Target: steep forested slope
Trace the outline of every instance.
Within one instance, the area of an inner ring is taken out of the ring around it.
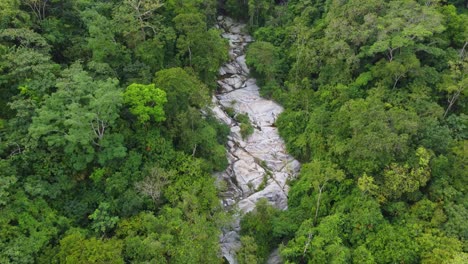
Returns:
[[[220,64],[227,59],[227,44],[213,27],[217,1],[160,1],[138,0],[111,1],[33,0],[0,0],[0,88],[1,92],[0,147],[0,263],[7,263],[215,263],[220,262],[218,240],[219,228],[224,218],[211,172],[226,167],[224,144],[227,131],[206,110]]]
[[[304,164],[300,174],[291,184],[288,211],[280,212],[262,202],[242,220],[242,248],[238,255],[239,263],[261,263],[274,248],[280,247],[280,254],[286,263],[468,263],[468,235],[467,162],[468,158],[467,75],[468,23],[466,1],[378,0],[275,0],[1,0],[0,9],[0,263],[221,263],[218,241],[220,228],[227,218],[221,207],[212,172],[223,170],[227,164],[224,145],[229,130],[210,115],[208,106],[220,64],[228,59],[228,46],[214,26],[218,12],[246,21],[256,41],[247,50],[247,61],[264,94],[286,107],[276,124],[287,144],[289,152]]]
[[[397,1],[309,1],[293,0],[272,5],[273,1],[227,1],[226,8],[249,21],[256,40],[247,53],[247,61],[261,82],[264,95],[272,97],[287,107],[277,124],[290,152],[303,163],[300,176],[291,185],[288,211],[275,213],[264,209],[248,215],[244,221],[246,246],[242,256],[265,258],[264,248],[273,249],[278,242],[285,263],[466,263],[468,202],[466,189],[468,177],[466,168],[468,155],[466,98],[468,63],[466,54],[468,37],[466,7],[463,2],[401,0]]]

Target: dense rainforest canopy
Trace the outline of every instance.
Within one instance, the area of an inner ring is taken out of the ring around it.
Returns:
[[[0,0],[0,263],[223,263],[218,244],[220,228],[230,220],[220,204],[218,195],[223,186],[216,185],[212,173],[226,169],[225,142],[230,129],[217,121],[210,112],[210,97],[215,92],[218,69],[228,58],[228,44],[216,28],[216,16],[223,14],[245,22],[256,40],[247,49],[247,62],[261,87],[261,95],[278,101],[285,109],[276,124],[291,154],[302,163],[301,173],[290,184],[288,211],[280,211],[262,201],[242,219],[242,247],[237,254],[239,263],[264,263],[270,252],[278,247],[284,263],[468,263],[468,99],[468,12],[465,0],[223,0]]]

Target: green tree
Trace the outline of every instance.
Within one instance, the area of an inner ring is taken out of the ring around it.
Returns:
[[[358,247],[352,252],[352,258],[353,262],[351,263],[359,264],[357,263],[370,264],[374,264],[376,263],[374,258],[367,248],[363,245]]]
[[[242,237],[246,237],[243,241],[247,243],[241,251],[241,255],[244,261],[256,261],[260,263],[266,260],[271,252],[278,243],[279,241],[278,237],[275,237],[273,233],[273,224],[274,218],[278,216],[279,212],[278,210],[268,203],[267,199],[262,199],[258,201],[254,210],[246,214],[241,220],[241,231]],[[256,259],[252,259],[251,254],[254,249],[256,252]],[[255,241],[249,241],[253,238]],[[251,243],[254,242],[254,245]],[[239,259],[239,252],[238,257]]]
[[[36,105],[42,98],[42,97],[51,91],[55,84],[56,79],[60,69],[59,65],[53,62],[49,54],[51,47],[41,35],[31,30],[23,28],[17,29],[10,28],[0,31],[0,57],[2,61],[0,64],[0,72],[2,75],[0,83],[0,90],[4,95],[0,101],[0,108],[5,109],[0,116],[11,118],[14,112],[6,106],[8,103],[12,103],[16,100],[29,99]],[[20,98],[14,97],[20,94]],[[25,118],[30,120],[30,117]]]
[[[244,20],[248,18],[248,1],[242,0],[227,0],[222,2],[221,1],[222,6],[220,6],[226,10],[227,10],[228,14],[232,17],[239,19],[244,19]]]
[[[431,155],[425,148],[419,147],[416,152],[416,156],[418,159],[418,163],[411,168],[407,164],[403,166],[396,164],[392,164],[389,168],[384,171],[383,184],[381,188],[382,194],[386,199],[399,198],[402,194],[417,191],[421,187],[425,186],[431,175],[429,165]]]
[[[75,64],[63,71],[62,78],[57,81],[57,91],[44,99],[44,105],[37,110],[37,116],[33,118],[32,124],[29,128],[29,134],[33,140],[39,140],[45,142],[47,147],[51,149],[62,149],[75,169],[82,169],[93,160],[96,152],[101,153],[105,148],[112,149],[111,157],[124,157],[125,149],[118,140],[109,145],[107,138],[110,134],[111,129],[119,116],[119,111],[122,101],[122,94],[115,79],[110,79],[103,81],[94,81],[88,73],[82,69],[81,64]],[[30,142],[34,145],[38,143]]]
[[[89,35],[86,39],[87,43],[86,48],[91,54],[91,60],[96,63],[108,64],[113,70],[121,70],[124,66],[130,62],[130,55],[127,49],[120,43],[116,41],[116,28],[111,20],[101,14],[95,9],[87,9],[81,13],[82,19],[87,26]]]
[[[381,98],[383,95],[376,90],[376,94],[372,94],[365,99],[350,100],[345,103],[333,118],[331,129],[339,137],[332,137],[331,150],[338,156],[346,157],[343,161],[346,165],[347,169],[352,172],[355,176],[378,171],[388,165],[394,160],[398,158],[406,158],[409,152],[410,136],[416,134],[419,124],[418,115],[414,112],[405,110],[403,107],[399,106],[394,107],[390,104],[384,104]]]
[[[104,202],[99,204],[99,206],[88,218],[93,221],[91,225],[91,228],[97,233],[105,235],[107,233],[115,227],[119,219],[118,217],[114,216],[112,216],[109,212],[110,206],[108,203]]]
[[[154,20],[155,14],[163,5],[162,1],[158,0],[157,1],[141,0],[124,0],[114,11],[114,19],[122,29],[129,42],[134,43],[141,41],[145,41],[148,37],[158,33],[158,29],[159,29]],[[134,48],[134,45],[130,46]]]
[[[208,160],[214,170],[221,170],[227,166],[224,149],[223,150],[224,138],[219,139],[219,134],[224,127],[217,125],[217,121],[210,117],[210,112],[206,107],[209,102],[209,91],[207,87],[194,76],[181,68],[172,68],[157,72],[153,82],[167,93],[167,102],[164,107],[166,115],[166,122],[168,131],[176,146],[193,156],[202,157]],[[205,111],[206,115],[202,115],[202,110]]]
[[[242,236],[240,239],[242,247],[241,248],[236,254],[237,260],[240,264],[256,264],[258,263],[257,254],[257,246],[254,239],[250,236]]]
[[[313,160],[312,162],[303,165],[301,172],[301,177],[304,177],[304,181],[309,181],[312,185],[313,189],[317,192],[317,202],[316,202],[313,225],[316,225],[318,219],[320,204],[321,197],[324,190],[327,184],[332,181],[340,181],[344,180],[345,176],[344,172],[336,167],[338,166],[328,161]]]
[[[49,0],[22,0],[21,2],[27,6],[29,7],[30,11],[34,14],[35,18],[39,21],[39,23],[46,19],[47,13],[48,12],[46,12]]]
[[[299,263],[306,261],[309,263],[349,263],[351,255],[349,250],[344,244],[340,234],[343,229],[341,215],[335,214],[324,218],[317,227],[313,227],[312,224],[311,219],[303,222],[294,239],[288,242],[286,246],[282,248],[281,253],[284,259],[292,262]]]
[[[202,80],[207,83],[214,81],[220,66],[227,58],[227,44],[225,40],[220,37],[218,30],[213,29],[207,30],[207,26],[201,14],[195,13],[183,13],[185,14],[180,14],[174,18],[175,27],[179,34],[177,40],[178,55],[184,66],[189,66],[193,68],[200,78]],[[206,56],[206,54],[210,54],[210,56]]]
[[[453,107],[459,104],[461,109],[466,109],[465,90],[468,85],[468,77],[467,73],[468,69],[468,58],[465,54],[465,49],[468,45],[468,42],[466,42],[459,55],[459,59],[454,62],[450,62],[450,67],[448,72],[444,77],[444,81],[445,82],[441,83],[440,89],[447,93],[447,100],[448,104],[444,113],[444,119],[451,109]]]
[[[181,14],[198,13],[203,15],[206,22],[211,22],[212,24],[215,20],[217,13],[217,7],[220,3],[215,0],[195,0],[191,1],[175,0],[168,0],[166,3],[167,9],[173,12],[177,15]]]
[[[0,206],[5,205],[9,202],[12,195],[13,188],[12,188],[17,181],[16,171],[14,166],[11,166],[10,162],[8,160],[0,159],[0,184],[1,182],[0,189]]]
[[[80,230],[73,230],[60,240],[60,244],[59,251],[55,258],[55,260],[61,263],[68,263],[72,264],[79,263],[124,263],[122,256],[123,245],[122,241],[115,239],[103,240],[99,240],[93,237],[88,239],[86,237]]]
[[[167,96],[167,102],[164,108],[169,118],[175,116],[181,112],[188,110],[191,107],[200,109],[207,105],[209,101],[209,92],[206,86],[201,82],[197,78],[181,68],[171,68],[156,72],[154,80],[155,85],[165,91]]]
[[[379,19],[376,27],[384,29],[377,34],[377,40],[368,49],[364,48],[368,54],[384,53],[390,62],[394,59],[398,51],[408,49],[414,52],[425,48],[421,45],[416,44],[425,39],[443,31],[444,27],[442,23],[442,18],[441,14],[437,12],[432,3],[426,5],[422,5],[416,1],[410,0],[404,0],[402,1],[393,1],[388,4],[388,8],[386,14]]]
[[[0,28],[16,27],[27,26],[29,23],[30,18],[27,13],[20,9],[20,1],[16,0],[5,0],[0,3],[0,18],[1,16],[0,24]]]
[[[42,198],[38,197],[30,199],[24,190],[18,189],[10,199],[6,205],[1,205],[2,214],[0,217],[0,245],[2,245],[0,251],[0,261],[3,263],[33,263],[40,254],[52,240],[57,239],[60,232],[68,227],[68,220],[60,215],[48,205],[47,201]]]
[[[405,261],[403,262],[413,263],[417,261],[418,257],[418,247],[416,242],[410,237],[409,230],[404,227],[393,227],[392,225],[386,224],[379,232],[370,235],[367,239],[366,246],[375,258],[376,263],[388,263]]]
[[[277,48],[270,43],[261,41],[257,41],[249,45],[246,56],[246,61],[249,66],[253,67],[256,73],[260,74],[265,80],[264,82],[273,81],[278,73],[280,64],[279,59],[279,52]]]
[[[152,117],[155,122],[160,122],[165,120],[165,113],[163,108],[167,100],[165,91],[158,88],[156,88],[154,84],[145,85],[141,84],[132,84],[128,86],[123,95],[123,99],[126,104],[130,105],[130,112],[138,117],[138,120],[142,123],[149,121]]]
[[[268,0],[248,0],[247,4],[248,8],[249,20],[250,26],[254,26],[263,24],[269,11],[274,8],[275,2],[276,1]]]

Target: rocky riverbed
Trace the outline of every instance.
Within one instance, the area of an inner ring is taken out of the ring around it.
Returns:
[[[277,116],[284,110],[281,106],[274,102],[261,97],[255,79],[249,77],[249,70],[245,62],[245,50],[247,45],[253,41],[252,37],[246,33],[244,24],[235,22],[231,18],[219,16],[218,21],[218,26],[223,32],[222,36],[229,40],[230,50],[229,48],[230,61],[221,67],[219,71],[220,78],[218,82],[219,87],[218,92],[213,98],[213,112],[220,120],[230,126],[231,131],[228,137],[228,155],[229,165],[225,171],[216,175],[218,182],[226,186],[226,190],[222,194],[222,201],[225,208],[236,212],[232,225],[224,230],[220,242],[223,255],[230,264],[238,263],[235,259],[235,253],[240,247],[239,236],[241,215],[254,209],[257,201],[262,198],[266,199],[273,205],[282,210],[287,209],[287,197],[288,189],[287,180],[295,176],[300,168],[299,162],[286,153],[285,145],[278,133],[275,123]],[[247,114],[254,129],[254,133],[246,138],[242,138],[239,124],[226,113],[233,110],[236,114]],[[280,263],[276,250],[269,259],[268,263]]]

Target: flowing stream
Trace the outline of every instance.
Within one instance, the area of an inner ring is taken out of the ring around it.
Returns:
[[[287,180],[296,175],[300,166],[299,162],[286,153],[285,145],[274,125],[277,117],[284,109],[275,102],[261,98],[255,79],[249,77],[249,70],[245,62],[245,47],[254,40],[246,33],[245,24],[235,22],[231,18],[220,16],[218,20],[218,26],[223,32],[222,36],[229,40],[229,54],[231,60],[220,68],[219,73],[220,77],[218,81],[219,87],[218,92],[213,98],[213,111],[216,117],[229,126],[231,131],[228,137],[228,155],[229,165],[225,171],[216,175],[218,183],[225,185],[225,189],[222,194],[222,201],[225,208],[236,212],[231,226],[223,230],[220,240],[223,257],[231,264],[236,264],[235,253],[240,247],[239,235],[241,215],[254,209],[257,201],[262,198],[267,199],[269,203],[282,210],[287,209],[287,197],[288,189]],[[227,114],[247,114],[254,129],[253,134],[243,139],[240,133],[240,124]],[[280,263],[276,249],[269,258],[268,263]]]

